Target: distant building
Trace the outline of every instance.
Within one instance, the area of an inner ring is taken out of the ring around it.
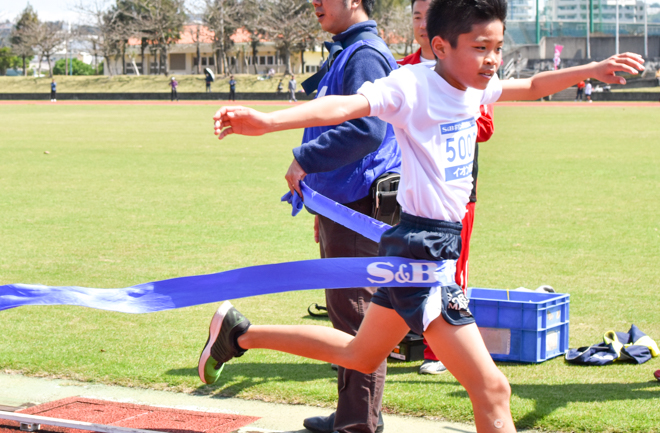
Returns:
[[[588,17],[589,0],[549,0],[549,5],[550,19],[554,21],[573,22],[586,22]],[[619,0],[619,22],[623,24],[644,22],[644,1],[640,0]],[[593,22],[602,23],[616,23],[616,0],[593,0]]]
[[[220,61],[214,52],[213,33],[204,26],[195,24],[184,25],[180,40],[168,48],[169,71],[171,74],[184,75],[197,73],[197,49],[199,45],[200,71],[208,67],[215,70],[216,62]],[[285,72],[286,66],[280,52],[273,41],[261,40],[257,46],[255,59],[253,56],[249,33],[243,29],[238,29],[231,37],[233,44],[227,52],[228,69],[230,73],[256,73],[264,76],[272,69],[276,74]],[[158,74],[158,53],[154,50],[146,49],[142,60],[140,40],[136,39],[131,39],[125,55],[127,74],[136,74],[136,67],[140,74]],[[300,53],[292,53],[291,60],[293,73],[308,73],[317,71],[322,58],[322,54],[319,47],[316,51],[308,51],[304,52],[305,68],[301,71]],[[104,74],[122,74],[122,59],[118,56],[112,56],[109,66],[104,67]],[[144,61],[148,68],[141,67]],[[160,70],[164,70],[163,64]]]
[[[536,0],[508,0],[508,10],[507,21],[528,21],[535,20],[536,14]]]

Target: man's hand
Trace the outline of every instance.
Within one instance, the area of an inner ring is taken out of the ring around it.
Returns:
[[[252,136],[259,136],[271,131],[269,114],[260,112],[250,108],[239,106],[226,106],[219,109],[213,117],[214,121],[214,132],[220,140],[230,134],[236,133],[236,134]]]
[[[626,72],[632,74],[636,74],[640,71],[644,71],[644,59],[640,55],[633,53],[622,53],[611,57],[594,65],[590,76],[596,79],[609,84],[625,84],[626,82],[625,78],[615,75],[616,72]]]
[[[314,222],[314,241],[317,243],[319,243],[320,239],[319,234],[319,216],[317,215],[315,215]]]
[[[285,176],[289,188],[292,194],[297,193],[302,198],[302,193],[300,189],[299,182],[304,179],[307,173],[303,169],[300,165],[294,157],[294,159]]]

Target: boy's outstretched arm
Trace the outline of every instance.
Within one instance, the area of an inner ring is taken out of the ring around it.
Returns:
[[[270,113],[263,113],[250,108],[238,106],[226,106],[217,111],[214,117],[214,133],[221,139],[230,134],[236,134],[256,136],[271,132],[309,127],[336,125],[352,119],[369,116],[370,112],[370,106],[366,98],[361,94],[345,96],[325,96],[295,107]]]
[[[643,64],[644,60],[640,55],[632,53],[622,53],[600,62],[594,62],[584,65],[559,70],[540,73],[528,79],[502,80],[502,93],[499,101],[526,100],[535,100],[561,91],[587,78],[593,78],[609,84],[625,84],[625,78],[615,75],[616,72],[624,72],[634,74],[644,70]]]

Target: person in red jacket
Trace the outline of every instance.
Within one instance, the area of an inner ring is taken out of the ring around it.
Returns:
[[[469,246],[473,226],[476,201],[476,191],[478,168],[478,144],[489,140],[494,131],[493,114],[493,105],[480,106],[481,114],[477,121],[478,134],[473,165],[473,188],[470,197],[470,201],[466,207],[467,211],[462,222],[463,228],[461,233],[462,243],[462,248],[460,256],[457,262],[456,277],[456,283],[465,291],[467,291]],[[397,61],[400,66],[427,63],[431,66],[436,63],[436,59],[431,48],[426,29],[426,12],[432,0],[412,0],[413,24],[413,30],[415,38],[420,47],[417,51]],[[424,340],[425,347],[424,356],[424,361],[419,370],[420,374],[442,374],[446,369]]]

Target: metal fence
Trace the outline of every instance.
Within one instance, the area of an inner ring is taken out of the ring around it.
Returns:
[[[538,43],[537,36],[537,29],[535,21],[511,21],[507,20],[506,24],[505,41],[505,45],[512,46],[534,44]],[[539,21],[539,37],[560,37],[564,36],[573,37],[585,37],[587,32],[587,22]],[[592,36],[614,36],[616,32],[616,23],[605,23],[594,21],[593,26]],[[621,36],[632,35],[644,36],[644,23],[619,23],[619,33]],[[660,35],[660,23],[648,23],[647,27],[649,36],[656,36]]]

